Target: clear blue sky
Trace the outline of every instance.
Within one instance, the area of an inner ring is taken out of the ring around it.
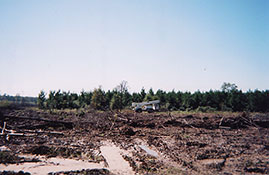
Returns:
[[[203,91],[219,89],[223,82],[235,83],[241,90],[256,89],[264,90],[269,88],[269,0],[138,0],[42,0],[0,0],[0,94],[6,93],[11,95],[36,96],[42,89],[46,91],[59,89],[72,92],[89,91],[101,85],[105,90],[112,89],[123,80],[128,81],[131,92],[138,91],[143,87],[147,90],[152,87],[154,91],[158,89],[169,90],[194,91],[199,90]]]

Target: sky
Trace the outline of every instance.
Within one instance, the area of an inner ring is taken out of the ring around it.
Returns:
[[[47,91],[60,89],[64,91],[79,92],[83,90],[90,91],[101,86],[105,90],[113,89],[123,80],[128,81],[129,92],[139,92],[141,88],[157,90],[197,91],[219,90],[223,82],[235,83],[243,91],[259,89],[264,90],[269,89],[269,0],[141,0],[26,0],[0,0],[0,94],[28,96],[37,96],[41,90]]]

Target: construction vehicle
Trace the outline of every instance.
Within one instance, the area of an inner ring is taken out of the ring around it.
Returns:
[[[159,105],[160,101],[161,100],[153,100],[155,101],[142,102],[138,103],[134,102],[132,103],[132,107],[135,112],[139,112],[139,113],[143,111],[146,111],[150,113],[154,111],[158,111],[160,107]]]

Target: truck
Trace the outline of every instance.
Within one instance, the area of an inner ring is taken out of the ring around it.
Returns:
[[[134,111],[139,113],[143,111],[147,111],[149,113],[156,111],[158,111],[160,108],[160,104],[159,106],[160,100],[153,100],[155,101],[139,102],[141,103],[134,102],[132,103],[132,107]]]

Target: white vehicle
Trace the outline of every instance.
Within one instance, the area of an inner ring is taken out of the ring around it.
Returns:
[[[159,106],[160,100],[157,100],[153,101],[148,101],[148,102],[134,103],[133,101],[132,105],[133,109],[135,112],[139,112],[146,111],[150,113],[151,112],[159,110],[160,107]]]

